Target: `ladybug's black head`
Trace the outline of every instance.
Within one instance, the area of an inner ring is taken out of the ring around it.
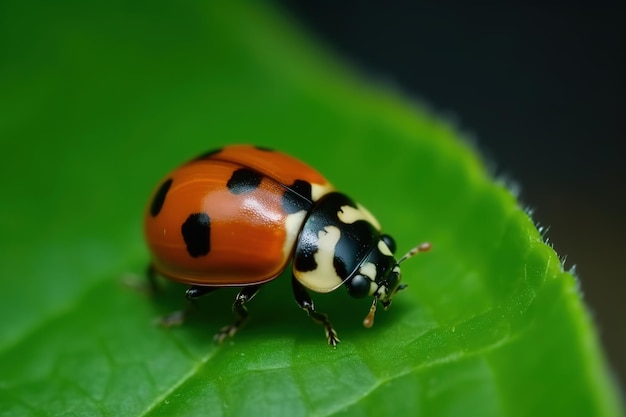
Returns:
[[[387,235],[382,235],[378,248],[372,251],[367,260],[376,260],[377,272],[375,282],[371,282],[371,294],[374,298],[370,310],[363,323],[365,327],[371,327],[373,324],[376,307],[379,300],[386,310],[391,304],[393,295],[408,286],[405,284],[400,284],[401,276],[400,263],[421,252],[429,251],[431,247],[429,243],[424,243],[412,249],[396,262],[392,254],[395,249],[395,244],[392,238]]]

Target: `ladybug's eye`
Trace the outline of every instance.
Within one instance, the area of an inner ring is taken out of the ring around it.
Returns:
[[[384,235],[381,235],[381,239],[387,246],[390,250],[391,252],[395,254],[396,250],[396,244],[394,239],[390,236],[386,234],[382,234]]]
[[[356,298],[360,298],[364,297],[369,294],[370,288],[370,280],[363,275],[357,274],[347,283],[347,287],[348,291],[351,296]]]

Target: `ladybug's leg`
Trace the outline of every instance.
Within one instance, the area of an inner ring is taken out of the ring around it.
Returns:
[[[193,302],[198,298],[216,290],[221,287],[198,286],[194,285],[186,289],[185,297],[190,303],[188,307],[182,310],[178,310],[160,318],[160,324],[165,327],[177,326],[182,324],[188,314],[194,306]]]
[[[187,290],[185,294],[186,298],[190,301],[192,301],[207,294],[221,288],[219,287],[204,286],[192,285]]]
[[[253,298],[259,291],[262,285],[246,286],[237,295],[233,304],[232,309],[236,319],[232,324],[222,327],[219,332],[215,334],[214,339],[217,343],[221,343],[228,337],[232,337],[246,321],[248,316],[248,312],[245,304]]]
[[[292,287],[294,296],[299,307],[306,311],[309,316],[316,322],[324,325],[327,339],[329,344],[335,347],[340,341],[335,331],[326,314],[316,311],[312,300],[305,287],[292,275]]]
[[[146,274],[148,281],[150,290],[152,294],[155,294],[159,292],[159,287],[156,276],[156,271],[152,263],[150,263],[147,268],[146,270]]]

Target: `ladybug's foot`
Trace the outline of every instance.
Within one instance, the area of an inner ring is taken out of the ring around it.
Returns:
[[[232,309],[236,317],[236,319],[234,323],[221,328],[219,332],[215,334],[214,341],[220,344],[227,338],[231,338],[247,320],[248,316],[248,311],[244,304],[251,300],[256,295],[260,289],[261,285],[244,287],[237,295],[233,304]]]
[[[317,312],[315,309],[313,302],[307,303],[302,307],[313,320],[318,323],[324,325],[326,337],[329,345],[336,347],[340,340],[337,335],[337,332],[335,331],[326,314]]]
[[[328,326],[325,326],[326,335],[328,342],[328,344],[334,347],[336,347],[340,340],[338,337],[336,332],[330,323],[328,321]]]
[[[195,307],[194,301],[200,297],[218,289],[217,287],[197,286],[191,286],[186,291],[185,296],[189,303],[187,308],[182,310],[178,310],[160,318],[158,322],[161,326],[166,328],[183,325],[184,322],[187,316]],[[153,271],[152,266],[150,266],[148,271]],[[153,283],[153,275],[149,282]],[[155,290],[158,290],[156,286],[152,285]],[[149,272],[149,277],[151,277]]]
[[[292,287],[295,299],[299,307],[305,311],[317,323],[324,325],[326,337],[329,345],[336,347],[340,341],[336,333],[326,314],[316,311],[314,304],[308,293],[304,287],[296,278],[292,276]]]
[[[168,328],[181,325],[184,323],[185,317],[187,313],[187,310],[179,310],[171,313],[167,315],[163,316],[158,319],[158,324],[164,328]]]
[[[154,268],[151,263],[146,269],[145,276],[140,276],[133,274],[125,274],[122,278],[122,284],[126,287],[146,295],[151,296],[156,295],[159,291],[156,275]]]
[[[213,338],[214,341],[219,344],[223,343],[224,340],[228,338],[232,338],[238,330],[239,326],[232,324],[233,325],[228,325],[221,328],[218,333],[215,334]]]

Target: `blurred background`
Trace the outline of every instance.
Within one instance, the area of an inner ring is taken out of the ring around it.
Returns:
[[[547,237],[565,262],[566,269],[576,268],[583,296],[597,326],[611,365],[623,390],[626,385],[626,338],[623,322],[626,317],[626,290],[622,262],[626,247],[626,219],[623,202],[625,193],[626,165],[619,141],[625,137],[625,14],[621,5],[580,2],[531,4],[526,2],[469,4],[465,2],[324,2],[309,0],[290,2],[280,0],[279,5],[324,45],[362,72],[368,78],[394,88],[454,123],[480,150],[496,175],[519,186],[521,202],[532,210],[535,221],[548,228]]]

